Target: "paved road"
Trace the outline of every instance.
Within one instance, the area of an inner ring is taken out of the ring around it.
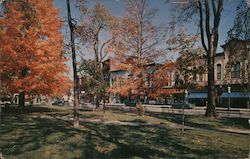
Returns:
[[[227,108],[217,108],[217,112],[219,116],[220,117],[239,118],[250,118],[250,109],[234,108],[229,109],[231,110],[227,110]],[[170,105],[144,105],[146,112],[152,112],[161,113],[161,112],[177,114],[182,114],[184,110],[180,109],[171,108],[173,107]],[[131,112],[135,111],[135,107],[132,107],[126,106],[123,104],[106,104],[106,108],[109,109],[113,109],[126,111]],[[205,113],[206,107],[195,107],[195,109],[185,109],[184,112],[185,115],[204,115]],[[85,103],[83,107],[91,110],[95,108],[95,106],[89,103]]]

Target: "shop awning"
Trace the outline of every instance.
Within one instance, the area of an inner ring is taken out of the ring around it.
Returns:
[[[203,99],[207,98],[207,93],[203,92],[197,92],[193,93],[190,93],[187,98],[190,99]]]
[[[224,93],[219,97],[224,98],[230,98],[228,97],[233,98],[250,98],[250,92],[232,92],[230,93]]]

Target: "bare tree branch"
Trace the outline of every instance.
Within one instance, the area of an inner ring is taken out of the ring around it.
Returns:
[[[105,46],[106,45],[114,39],[114,36],[108,40],[102,44],[102,45],[100,49],[100,57],[101,57],[100,61],[101,61],[106,57],[107,53],[106,52],[103,56],[102,52],[103,54],[103,49]]]
[[[206,52],[208,52],[208,51],[205,41],[204,33],[203,22],[203,18],[202,5],[200,1],[198,1],[199,14],[200,18],[199,20],[200,22],[199,26],[200,24],[200,28],[201,34],[200,32],[201,36],[201,41],[202,45]]]
[[[205,5],[206,19],[205,25],[206,27],[206,32],[208,40],[209,42],[211,40],[210,25],[210,9],[208,0],[205,1]],[[209,50],[211,46],[209,45],[211,44],[208,44],[208,48]]]
[[[216,7],[215,0],[212,0],[213,13],[214,16],[216,16],[216,11],[217,13]]]

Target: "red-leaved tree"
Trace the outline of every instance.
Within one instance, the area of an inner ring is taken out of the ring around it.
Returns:
[[[61,22],[59,9],[54,8],[52,0],[41,1],[39,0],[21,0],[17,1],[8,1],[5,6],[5,11],[4,16],[0,18],[0,68],[1,85],[7,89],[10,93],[19,93],[19,104],[23,109],[24,103],[24,98],[25,94],[35,94],[58,95],[62,94],[70,87],[70,82],[68,78],[65,74],[68,70],[65,64],[66,58],[63,51],[63,38],[61,32],[62,23]]]

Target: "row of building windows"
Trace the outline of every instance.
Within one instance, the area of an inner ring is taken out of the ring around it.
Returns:
[[[237,63],[233,63],[231,67],[232,68],[231,71],[231,76],[232,80],[234,77],[234,79],[236,78],[240,78],[240,62],[235,62]],[[217,80],[222,80],[222,66],[221,64],[217,64]]]
[[[231,66],[231,78],[234,79],[238,79],[240,78],[241,70],[240,62],[233,62]],[[217,64],[216,66],[217,80],[223,80],[222,64]],[[204,74],[197,74],[193,76],[193,80],[199,82],[203,82],[204,80]],[[119,79],[119,75],[118,77],[111,78],[111,83],[114,84],[117,79],[120,86],[121,84],[121,86],[125,84],[123,80]],[[152,79],[146,78],[145,77],[144,82],[146,82],[149,87],[152,87],[153,85]],[[165,82],[166,87],[167,86],[171,86],[172,85],[172,81],[170,78],[169,80]],[[176,75],[175,83],[176,81],[177,82],[180,77],[178,76],[180,75]],[[165,81],[164,80],[164,78],[163,76],[158,79],[160,83],[161,80]],[[123,74],[118,74],[121,76],[125,76],[124,72]],[[171,76],[171,73],[168,75]],[[128,78],[131,76],[127,76]]]
[[[239,79],[240,77],[241,70],[239,69],[241,69],[240,66],[240,62],[235,62],[237,63],[233,63],[231,66],[231,78],[234,79]],[[223,76],[222,75],[222,66],[221,64],[217,64],[216,71],[217,69],[217,80],[222,80]],[[198,81],[202,82],[203,80],[203,74],[198,74],[200,75],[196,76],[193,77],[194,81]]]

